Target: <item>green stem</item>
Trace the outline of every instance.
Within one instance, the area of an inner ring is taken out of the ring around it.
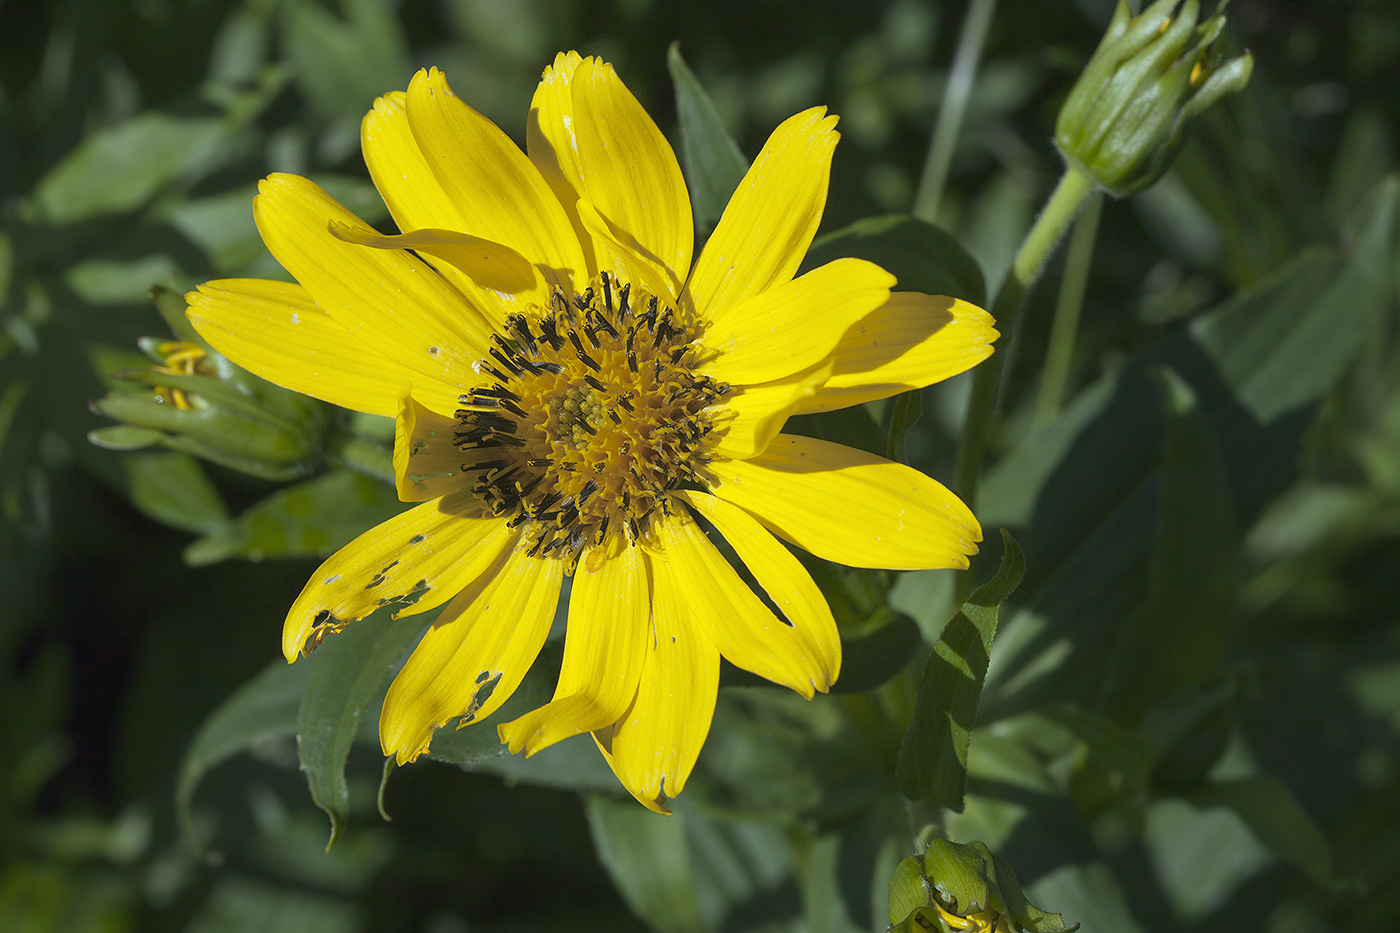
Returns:
[[[1101,192],[1091,196],[1083,212],[1075,222],[1068,248],[1064,273],[1057,302],[1035,414],[1035,424],[1042,424],[1052,420],[1058,414],[1065,394],[1081,311],[1094,250],[1103,199]]]
[[[912,213],[916,217],[930,223],[935,222],[952,158],[997,0],[971,0],[945,90],[944,98],[922,174]]]
[[[1020,311],[1028,291],[1085,201],[1094,189],[1094,182],[1086,175],[1070,166],[1066,171],[1017,252],[1010,271],[991,309],[1001,335],[1000,349],[974,370],[974,380],[955,466],[954,489],[968,506],[975,509],[977,483],[984,453],[997,419],[1000,384]]]

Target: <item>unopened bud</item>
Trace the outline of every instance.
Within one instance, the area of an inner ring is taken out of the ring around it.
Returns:
[[[1248,83],[1254,61],[1249,52],[1224,61],[1220,38],[1225,26],[1223,1],[1212,16],[1198,24],[1199,0],[1159,0],[1134,18],[1124,0],[1120,0],[1106,34],[1066,100],[1057,120],[1055,142],[1067,164],[1085,173],[1110,193],[1120,197],[1140,192],[1156,182],[1170,166],[1182,144],[1187,123],[1223,96],[1241,91]]]

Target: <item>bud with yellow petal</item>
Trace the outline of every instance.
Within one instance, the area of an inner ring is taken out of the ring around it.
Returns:
[[[237,367],[202,341],[184,319],[184,300],[172,292],[157,289],[152,297],[179,339],[144,338],[139,344],[153,364],[114,374],[114,378],[139,388],[114,391],[91,403],[93,410],[124,423],[90,431],[89,440],[108,449],[129,450],[159,445],[181,451],[268,480],[288,480],[310,474],[320,467],[331,412],[323,402],[277,387]]]

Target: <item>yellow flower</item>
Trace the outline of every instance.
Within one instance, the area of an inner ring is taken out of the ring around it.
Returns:
[[[454,94],[438,70],[417,73],[406,92],[380,98],[361,128],[370,173],[403,235],[381,236],[305,178],[277,174],[262,182],[254,213],[267,247],[299,284],[254,280],[211,281],[189,296],[191,322],[217,350],[271,381],[355,410],[397,416],[395,463],[400,498],[423,503],[366,533],[324,562],[290,610],[282,643],[288,660],[385,604],[411,614],[446,605],[390,687],[379,722],[383,749],[405,763],[426,751],[438,726],[488,717],[515,691],[548,636],[565,575],[573,576],[562,667],[553,701],[498,728],[502,741],[527,756],[567,737],[590,731],[624,787],[652,810],[683,790],[712,720],[721,657],[810,698],[838,677],[841,645],[824,596],[779,538],[844,565],[904,569],[965,566],[982,533],[970,511],[941,485],[912,469],[839,445],[778,432],[789,414],[837,409],[929,384],[967,369],[988,355],[996,333],[986,312],[955,299],[889,291],[896,279],[867,261],[839,260],[794,278],[823,214],[837,121],[818,107],[790,118],[771,135],[692,269],[693,220],[687,191],[671,146],[608,64],[569,52],[545,71],[528,116],[526,153]],[[696,521],[698,515],[726,539],[781,616],[738,575]]]

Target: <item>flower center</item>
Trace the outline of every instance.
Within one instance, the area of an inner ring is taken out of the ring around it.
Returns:
[[[489,357],[477,366],[494,380],[461,396],[454,442],[467,458],[462,470],[476,475],[474,488],[495,515],[507,518],[511,528],[529,523],[534,538],[529,551],[575,561],[583,548],[612,542],[633,544],[648,536],[650,519],[659,510],[668,515],[668,491],[699,481],[710,456],[707,438],[713,428],[705,409],[728,393],[728,386],[694,372],[696,327],[647,292],[602,273],[583,294],[569,298],[556,288],[549,310],[509,317],[505,336],[495,335]]]

